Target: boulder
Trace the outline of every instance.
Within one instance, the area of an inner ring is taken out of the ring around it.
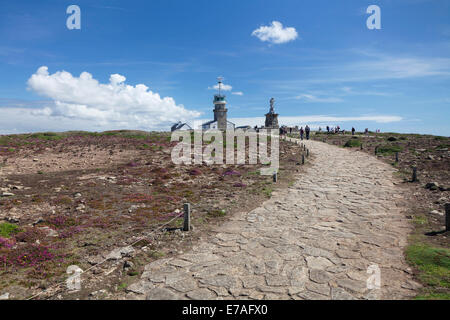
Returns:
[[[1,193],[0,197],[7,197],[14,196],[14,194],[10,192],[4,192],[2,193]]]
[[[436,182],[430,182],[425,185],[425,189],[433,190],[437,190],[439,188],[439,184]]]
[[[122,258],[123,257],[131,256],[131,254],[135,251],[133,247],[131,246],[125,246],[127,247],[118,248],[110,252],[105,258],[108,260],[117,260]]]

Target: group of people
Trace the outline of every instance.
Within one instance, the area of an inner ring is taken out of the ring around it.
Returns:
[[[326,126],[327,133],[336,133],[334,134],[340,133],[345,134],[345,130],[343,129],[342,131],[339,125],[335,126],[337,127],[331,128],[328,126]],[[356,131],[357,130],[353,127],[352,126],[351,133],[353,135],[355,135]],[[367,130],[364,132],[368,132],[368,131],[367,127],[365,130]],[[321,129],[319,126],[319,131],[321,131]]]
[[[299,130],[300,138],[302,141],[303,139],[303,137],[306,136],[306,139],[309,140],[310,134],[310,128],[307,124],[304,129],[302,126]],[[284,136],[289,133],[290,134],[291,134],[297,130],[290,127],[283,126],[279,128],[279,132],[280,136]]]
[[[342,132],[339,125],[338,125],[335,127],[330,127],[327,125],[326,127],[327,133],[333,133],[337,134],[338,133],[343,132],[346,130],[342,130]]]
[[[300,137],[301,141],[302,139],[303,141],[304,137],[308,140],[309,140],[310,134],[310,128],[307,124],[304,129],[303,127],[298,128],[298,127],[293,128],[291,127],[283,126],[279,128],[279,132],[280,136],[285,136],[285,135],[294,133],[298,130]],[[339,134],[337,133],[345,134],[346,130],[342,129],[342,131],[339,125],[334,126],[336,127],[331,127],[327,125],[326,130],[328,134]],[[351,129],[351,134],[354,135],[356,134],[356,130],[354,126]],[[364,135],[368,135],[369,131],[368,128],[365,128]],[[318,132],[322,132],[322,128],[318,126]],[[381,130],[377,129],[376,132],[377,133],[381,132]]]
[[[306,125],[304,130],[302,126],[299,131],[300,135],[300,139],[303,140],[303,136],[306,135],[306,140],[309,140],[310,133],[310,129],[308,125]]]
[[[281,137],[285,136],[288,132],[288,128],[285,126],[281,126],[279,129],[279,133],[280,137]],[[291,134],[292,130],[291,127],[289,131]]]

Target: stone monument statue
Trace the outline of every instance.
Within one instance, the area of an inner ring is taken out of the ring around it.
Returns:
[[[274,104],[275,100],[276,99],[272,98],[270,100],[270,111],[268,112],[273,113],[274,113]]]
[[[278,121],[278,113],[277,115],[274,111],[274,104],[275,100],[276,99],[272,98],[270,100],[270,108],[269,112],[265,115],[266,117],[265,124],[265,128],[273,129],[277,129],[279,128]]]

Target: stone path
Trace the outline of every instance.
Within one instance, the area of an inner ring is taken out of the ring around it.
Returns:
[[[129,286],[127,298],[134,299],[340,299],[409,299],[420,285],[411,280],[410,270],[404,260],[403,251],[410,228],[402,211],[402,192],[393,183],[393,168],[362,152],[348,150],[314,141],[307,141],[306,144],[315,158],[310,167],[299,176],[295,184],[286,191],[274,193],[273,197],[251,212],[238,214],[222,226],[213,239],[198,245],[190,252],[171,259],[161,259],[147,265],[140,281]],[[366,281],[371,276],[367,271],[370,265],[375,265],[380,269],[381,289],[367,289]]]

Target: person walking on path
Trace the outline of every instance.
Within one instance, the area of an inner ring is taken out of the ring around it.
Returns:
[[[352,135],[355,135],[355,129],[356,128],[352,127]]]
[[[304,130],[302,126],[300,129],[300,139],[303,140]]]
[[[310,129],[308,125],[305,126],[306,139],[309,140]]]

